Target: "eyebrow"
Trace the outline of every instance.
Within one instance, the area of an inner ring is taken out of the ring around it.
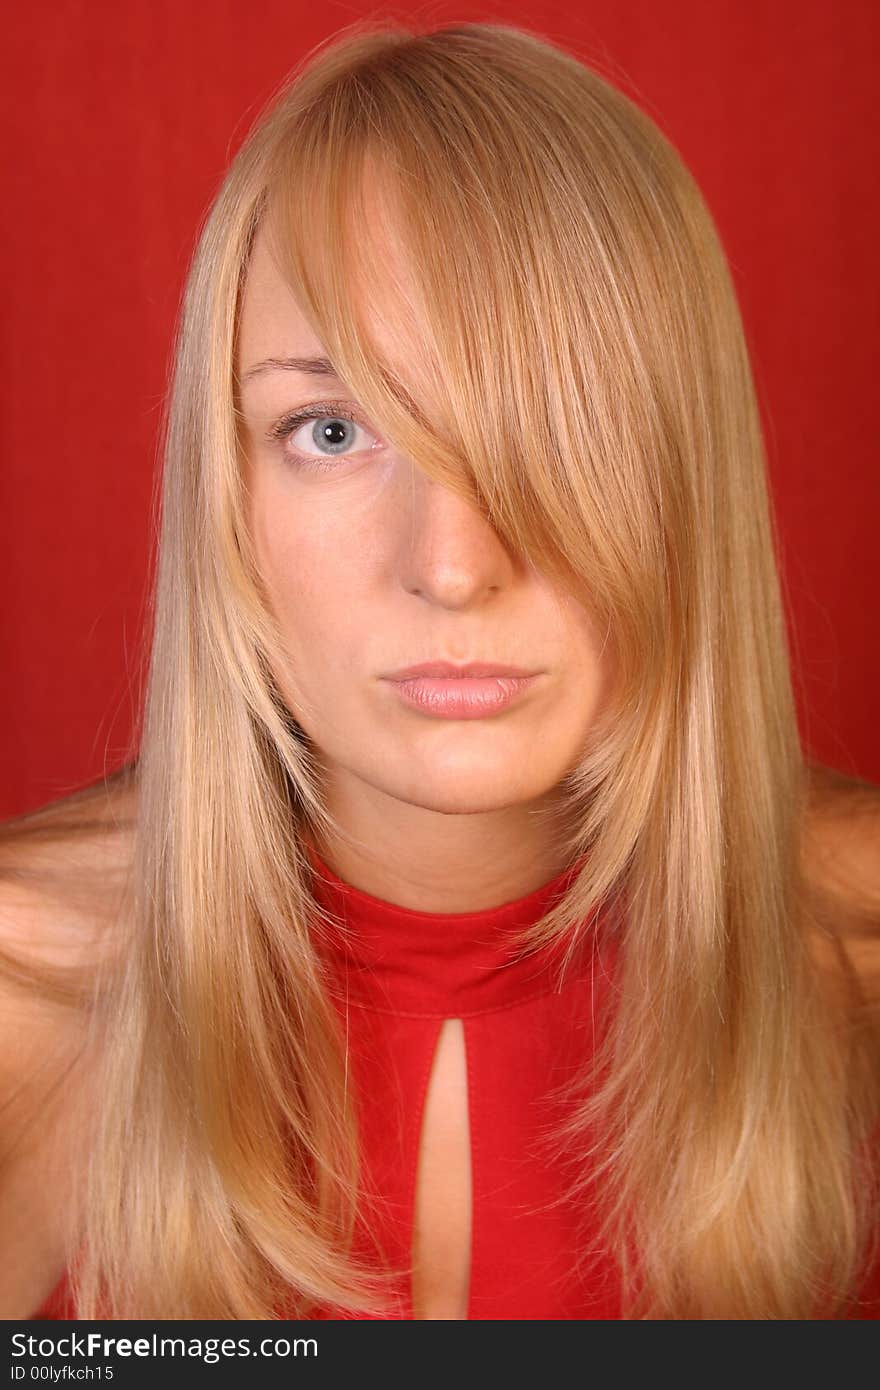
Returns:
[[[270,357],[251,366],[239,379],[242,386],[257,376],[269,371],[280,370],[316,377],[320,377],[345,385],[329,358],[319,357]]]

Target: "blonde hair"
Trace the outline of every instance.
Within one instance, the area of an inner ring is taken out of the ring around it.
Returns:
[[[94,1000],[94,1125],[74,1277],[80,1317],[305,1318],[318,1307],[381,1312],[385,1278],[352,1251],[362,1201],[355,1099],[346,1086],[344,1044],[313,943],[322,918],[311,892],[304,836],[331,830],[313,749],[280,697],[274,675],[289,657],[262,590],[247,521],[234,359],[242,280],[257,227],[270,229],[292,287],[336,367],[385,436],[433,476],[478,502],[504,541],[586,603],[608,631],[617,663],[614,696],[567,781],[560,830],[571,859],[587,855],[568,895],[522,942],[577,935],[596,902],[620,902],[617,969],[605,997],[600,1050],[581,1078],[558,1150],[575,1159],[574,1189],[619,1265],[624,1318],[793,1318],[842,1316],[863,1276],[877,1204],[867,1149],[878,1102],[867,1064],[818,977],[804,924],[818,923],[798,851],[809,786],[796,720],[760,425],[744,333],[724,252],[705,203],[678,153],[640,108],[576,57],[534,33],[497,23],[464,23],[419,34],[399,24],[358,23],[309,53],[236,155],[203,229],[185,291],[168,418],[153,642],[137,773],[138,805],[127,932]],[[414,275],[412,300],[382,282],[383,307],[421,343],[405,382],[370,337],[362,286],[382,280],[363,192],[381,185]]]

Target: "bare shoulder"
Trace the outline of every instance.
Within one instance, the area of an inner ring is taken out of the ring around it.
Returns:
[[[818,952],[824,964],[840,958],[840,949],[854,971],[868,1008],[880,1008],[880,787],[864,779],[849,776],[828,767],[813,765],[810,770],[810,793],[802,843],[803,862],[808,881],[821,897],[824,920],[841,945],[833,947],[830,937],[819,943]]]
[[[17,1109],[12,1093],[32,1097],[39,1077],[49,1077],[56,1059],[60,1066],[84,1023],[90,989],[98,964],[113,944],[113,927],[119,919],[128,885],[136,789],[130,774],[117,776],[0,826],[0,1103],[4,1108],[3,1133],[8,1136],[8,1111]]]
[[[106,936],[118,914],[128,882],[138,790],[134,773],[127,768],[109,778],[0,826],[0,950],[60,981],[65,970],[87,969],[91,954],[107,945]]]
[[[0,826],[0,1243],[5,1255],[0,1267],[0,1317],[28,1317],[50,1290],[65,1263],[70,1236],[67,1223],[72,1212],[72,1183],[80,1150],[81,1098],[87,1094],[84,1069],[92,987],[99,962],[113,949],[115,925],[123,911],[129,876],[136,793],[131,776],[119,775]]]

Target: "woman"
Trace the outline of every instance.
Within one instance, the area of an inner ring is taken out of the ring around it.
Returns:
[[[869,978],[871,909],[854,905],[873,879],[862,833],[843,835],[857,864],[835,896],[820,865],[838,803],[821,803],[798,739],[757,411],[743,333],[725,258],[706,207],[679,157],[639,109],[570,55],[527,31],[477,22],[424,34],[359,24],[310,56],[236,156],[202,233],[186,290],[169,415],[153,643],[139,755],[109,786],[6,831],[8,971],[26,1088],[9,1086],[19,1162],[3,1196],[30,1301],[41,1315],[93,1317],[786,1318],[871,1315],[878,1105]],[[869,947],[854,967],[840,944],[857,922]]]

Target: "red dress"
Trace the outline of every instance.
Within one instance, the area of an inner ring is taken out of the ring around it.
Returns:
[[[350,887],[313,854],[318,873],[316,897],[349,924],[351,938],[335,931],[319,948],[334,968],[334,997],[347,1027],[350,1067],[360,1095],[370,1098],[359,1112],[365,1173],[371,1191],[382,1196],[380,1238],[392,1264],[405,1267],[410,1258],[416,1171],[422,1112],[439,1032],[444,1018],[462,1019],[466,1049],[473,1203],[468,1320],[520,1320],[619,1319],[622,1310],[612,1263],[595,1257],[579,1267],[577,1256],[589,1234],[581,1210],[565,1197],[570,1170],[542,1146],[542,1137],[565,1112],[558,1090],[579,1071],[595,1046],[595,1003],[609,988],[617,948],[609,912],[600,912],[584,926],[578,953],[559,987],[559,950],[553,946],[516,960],[511,951],[517,932],[534,921],[568,885],[571,868],[528,895],[488,911],[449,915],[406,910]],[[73,1317],[63,1278],[34,1318]],[[392,1319],[411,1319],[413,1312],[408,1280],[404,1275],[395,1289]],[[880,1317],[880,1307],[854,1315]]]

